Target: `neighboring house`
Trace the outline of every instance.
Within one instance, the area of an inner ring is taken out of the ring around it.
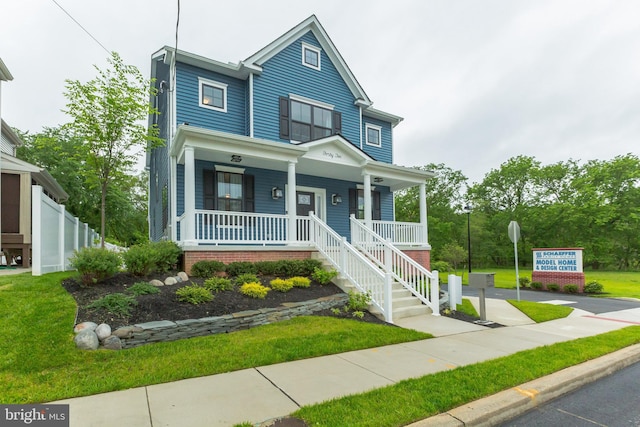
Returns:
[[[46,170],[16,158],[16,147],[20,145],[21,141],[16,133],[2,119],[0,140],[1,152],[1,191],[1,205],[0,219],[1,225],[1,246],[9,264],[14,256],[20,256],[24,267],[29,267],[32,238],[31,232],[32,226],[31,208],[33,184],[41,186],[44,193],[56,202],[60,202],[67,199],[68,195],[50,174]]]
[[[415,295],[437,295],[437,287],[428,289],[426,282],[435,278],[429,271],[425,182],[432,173],[393,164],[393,131],[403,118],[374,108],[373,104],[314,15],[310,17],[239,64],[224,63],[166,46],[152,55],[151,73],[159,93],[151,100],[161,113],[153,119],[167,145],[152,151],[146,159],[150,175],[149,223],[151,240],[171,239],[183,246],[187,271],[199,259],[218,259],[224,261],[305,258],[318,251],[354,286],[373,293],[374,305],[388,311],[390,286],[385,271],[398,280],[417,281],[403,286]],[[420,223],[395,223],[393,192],[416,186],[420,188]],[[385,279],[388,283],[372,290],[367,286]],[[437,304],[423,300],[437,313]]]

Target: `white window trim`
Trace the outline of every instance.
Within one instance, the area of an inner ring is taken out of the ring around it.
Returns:
[[[335,107],[334,105],[315,100],[298,95],[290,93],[289,96],[290,100],[296,101],[308,104],[333,111]]]
[[[221,112],[227,112],[228,85],[223,83],[211,80],[205,79],[200,77],[198,78],[199,90],[199,107],[205,108]],[[203,93],[203,85],[215,87],[223,90],[223,108],[216,107],[211,105],[204,104],[202,103]]]
[[[240,168],[222,165],[215,165],[214,167],[216,172],[226,172],[239,174],[243,174],[245,173],[245,169],[244,168]]]
[[[382,127],[380,126],[375,125],[367,123],[365,125],[365,137],[366,145],[378,147],[382,147]],[[368,131],[369,129],[376,130],[378,131],[379,137],[379,142],[378,144],[370,143],[368,137]]]
[[[302,50],[301,48],[302,56],[302,65],[306,66],[306,67],[320,71],[321,71],[321,49],[319,48],[306,43],[302,42]],[[315,52],[318,56],[318,66],[315,66],[306,62],[305,59],[305,54],[306,50],[309,50]]]

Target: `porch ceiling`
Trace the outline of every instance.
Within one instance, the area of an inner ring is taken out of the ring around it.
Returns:
[[[282,171],[287,171],[288,162],[296,162],[296,172],[300,174],[337,179],[354,182],[362,182],[365,174],[371,174],[371,185],[389,186],[392,191],[413,187],[434,176],[432,172],[398,166],[376,161],[339,135],[298,145],[275,142],[182,125],[179,128],[171,148],[171,155],[177,158],[178,163],[184,163],[184,148],[188,146],[193,147],[195,158],[222,164],[234,164],[240,167],[250,167]]]

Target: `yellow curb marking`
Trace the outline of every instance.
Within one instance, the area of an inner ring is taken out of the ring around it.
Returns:
[[[537,390],[533,389],[528,390],[519,388],[520,387],[515,387],[514,389],[521,394],[528,397],[533,400],[539,393]]]
[[[457,367],[456,365],[452,364],[446,364],[445,366],[450,369],[453,369]]]

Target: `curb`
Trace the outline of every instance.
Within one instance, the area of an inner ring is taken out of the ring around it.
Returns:
[[[514,418],[540,405],[579,388],[591,382],[595,381],[640,361],[640,344],[636,344],[604,356],[570,367],[549,375],[458,407],[446,412],[408,425],[408,427],[436,427],[485,426],[496,425]]]

